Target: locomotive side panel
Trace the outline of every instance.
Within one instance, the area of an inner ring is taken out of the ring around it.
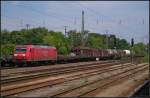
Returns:
[[[57,53],[56,49],[54,49],[50,48],[49,50],[48,48],[48,58],[52,60],[57,60]]]
[[[50,48],[32,48],[32,53],[31,51],[32,59],[30,60],[36,61],[40,61],[53,60],[57,60],[57,53],[56,49]]]

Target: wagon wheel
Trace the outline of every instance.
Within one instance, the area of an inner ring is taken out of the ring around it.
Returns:
[[[5,67],[6,65],[6,61],[4,60],[1,61],[1,66]]]

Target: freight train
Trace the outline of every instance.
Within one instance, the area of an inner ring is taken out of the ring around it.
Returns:
[[[108,49],[95,49],[84,47],[76,47],[72,49],[70,55],[66,56],[60,55],[57,54],[57,50],[56,48],[51,46],[33,45],[17,45],[14,50],[13,55],[13,62],[16,64],[20,63],[24,63],[24,64],[28,65],[32,63],[48,63],[65,62],[82,61],[89,60],[93,60],[110,59],[118,59],[125,56],[129,56],[130,55],[130,51],[128,50],[123,51],[125,50]]]

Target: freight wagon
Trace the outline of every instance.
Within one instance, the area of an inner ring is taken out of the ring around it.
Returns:
[[[73,55],[79,56],[81,58],[85,58],[94,59],[98,58],[99,59],[115,59],[120,58],[127,55],[125,53],[123,50],[109,49],[96,49],[88,48],[82,47],[84,48],[78,47],[75,48],[73,48],[71,52],[75,54]]]

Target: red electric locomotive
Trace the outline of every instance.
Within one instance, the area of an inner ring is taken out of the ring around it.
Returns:
[[[15,49],[14,48],[14,53],[13,57],[15,62],[17,63],[18,62],[26,62],[24,63],[33,62],[43,62],[47,61],[54,62],[57,60],[57,51],[55,47],[48,46],[34,45],[17,45]]]

